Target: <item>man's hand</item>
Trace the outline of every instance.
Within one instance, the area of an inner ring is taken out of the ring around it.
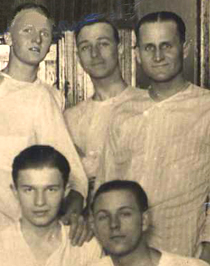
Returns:
[[[203,248],[200,258],[201,259],[209,263],[210,265],[210,243],[208,242],[204,242],[203,244]]]
[[[85,170],[86,174],[88,178],[91,178],[96,176],[97,170],[99,166],[99,152],[92,152],[94,151],[90,152],[89,153],[86,157],[81,158],[82,163]]]
[[[72,213],[70,218],[71,222],[70,235],[71,242],[73,246],[77,245],[78,246],[82,246],[85,241],[88,242],[92,239],[93,235],[93,230],[92,232],[91,227],[87,218],[85,218],[81,215],[75,214],[77,213]]]
[[[73,190],[72,189],[70,193],[67,197],[65,202],[63,206],[63,210],[62,210],[64,214],[61,218],[62,222],[67,225],[71,224],[70,231],[70,237],[72,245],[75,246],[75,245],[80,246],[86,241],[90,241],[93,236],[93,235],[87,214],[86,215],[80,214],[82,213],[83,199],[81,195],[77,192]]]

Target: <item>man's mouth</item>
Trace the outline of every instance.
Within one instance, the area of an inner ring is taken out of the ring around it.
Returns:
[[[44,211],[33,211],[33,212],[36,216],[41,217],[45,216],[48,212],[47,210],[42,210]]]
[[[92,66],[96,67],[104,64],[103,62],[95,62],[97,63],[93,63]]]
[[[115,241],[119,241],[125,238],[125,236],[123,235],[114,235],[110,237],[110,239]]]
[[[40,53],[40,48],[38,47],[30,47],[29,50],[33,52]]]
[[[163,64],[159,65],[153,65],[153,68],[163,68],[168,67],[168,64]]]

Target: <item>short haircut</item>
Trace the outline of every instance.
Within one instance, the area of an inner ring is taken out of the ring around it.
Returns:
[[[180,40],[180,41],[184,43],[186,39],[186,27],[184,22],[181,17],[176,14],[172,12],[164,11],[160,11],[162,12],[157,12],[148,14],[141,18],[135,28],[135,32],[137,41],[137,46],[139,41],[140,36],[139,35],[140,27],[144,24],[148,23],[163,22],[171,21],[175,22],[177,26],[177,30],[179,34]]]
[[[94,208],[94,205],[97,199],[101,194],[112,191],[126,190],[132,192],[134,196],[135,194],[136,201],[138,205],[141,212],[144,212],[148,210],[148,201],[147,196],[144,190],[143,189],[137,182],[125,180],[115,180],[107,182],[103,184],[102,184],[96,192],[93,198],[92,204],[91,206],[93,212]]]
[[[69,178],[70,170],[70,166],[67,160],[62,154],[52,147],[51,146],[43,145],[35,145],[25,149],[22,151],[14,158],[12,168],[12,175],[13,181],[16,187],[17,187],[18,181],[18,174],[20,170],[33,169],[41,169],[46,167],[49,168],[55,168],[59,170],[61,172],[64,184],[65,187],[67,183]]]
[[[19,5],[15,8],[15,9],[12,15],[12,17],[10,23],[11,24],[13,23],[17,15],[22,11],[27,10],[31,10],[29,9],[35,10],[39,12],[40,12],[40,14],[44,15],[47,19],[51,20],[53,26],[54,24],[54,20],[53,20],[49,11],[45,6],[39,4],[33,3],[24,3]]]
[[[106,19],[106,18],[99,14],[94,14],[94,16],[88,17],[83,21],[80,21],[76,27],[74,31],[76,41],[77,43],[77,39],[80,32],[85,26],[88,26],[93,25],[99,23],[105,23],[109,25],[110,25],[113,30],[114,37],[117,44],[118,44],[120,43],[120,39],[118,30],[117,29],[112,22]]]

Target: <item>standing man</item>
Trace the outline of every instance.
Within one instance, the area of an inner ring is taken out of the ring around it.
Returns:
[[[148,246],[145,240],[147,232],[150,230],[149,225],[148,200],[144,191],[138,183],[132,181],[114,180],[115,181],[108,182],[102,185],[95,194],[92,206],[94,221],[94,231],[107,256],[104,257],[97,262],[92,264],[96,266],[125,266],[123,265],[135,266],[207,266],[208,264],[202,261],[196,259],[184,257],[174,254],[168,253],[162,250],[154,249]]]
[[[65,155],[71,164],[72,168],[71,191],[69,195],[72,205],[71,210],[76,211],[82,208],[82,201],[87,195],[87,179],[78,155],[72,142],[64,121],[62,114],[51,93],[46,87],[37,80],[37,73],[39,64],[45,57],[49,49],[52,38],[52,30],[53,24],[48,12],[44,7],[34,4],[26,4],[19,7],[14,17],[9,30],[5,36],[7,44],[10,45],[10,54],[8,66],[3,71],[0,75],[0,145],[1,149],[0,158],[0,172],[1,176],[0,183],[0,227],[6,226],[11,221],[15,221],[18,217],[18,208],[15,200],[10,190],[11,178],[11,167],[14,156],[19,152],[30,145],[39,144],[47,144],[53,146]]]
[[[85,170],[88,177],[95,177],[96,172],[99,160],[105,141],[107,128],[112,115],[113,108],[119,104],[121,104],[127,100],[132,96],[137,94],[137,90],[126,84],[122,77],[119,64],[119,55],[123,52],[118,32],[111,22],[103,18],[91,18],[91,21],[85,21],[75,32],[75,36],[79,60],[84,70],[89,74],[94,86],[95,92],[92,98],[80,103],[76,106],[65,111],[65,118],[72,136],[75,144],[79,148]]]
[[[185,25],[181,18],[172,12],[158,12],[147,15],[140,20],[136,28],[137,44],[137,60],[141,64],[151,83],[148,91],[141,89],[138,99],[134,98],[121,107],[116,108],[110,128],[108,141],[105,148],[98,180],[102,182],[115,179],[126,179],[138,181],[145,190],[148,196],[151,215],[151,228],[148,240],[150,245],[156,248],[187,256],[195,256],[204,258],[210,263],[210,221],[205,202],[210,191],[210,181],[209,177],[210,169],[209,159],[210,155],[209,141],[210,131],[210,92],[194,85],[185,80],[183,73],[183,61],[187,56],[189,48],[185,40]]]

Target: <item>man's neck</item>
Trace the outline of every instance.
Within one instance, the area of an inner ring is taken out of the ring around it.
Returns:
[[[38,66],[32,66],[24,64],[17,62],[11,58],[7,66],[3,71],[6,75],[7,74],[14,79],[20,81],[33,83],[37,78]]]
[[[118,75],[113,75],[104,79],[91,79],[93,83],[95,91],[95,93],[93,97],[94,100],[99,101],[104,101],[108,99],[112,98],[120,94],[127,86],[126,82],[123,79],[120,73],[116,74]]]
[[[60,239],[61,235],[60,233],[61,229],[61,226],[57,220],[50,224],[51,225],[41,227],[33,225],[23,220],[21,220],[21,230],[23,235],[25,239],[29,244],[35,240],[37,240],[37,239],[43,242],[47,242],[54,241],[57,239]]]
[[[61,231],[61,227],[57,220],[51,224],[51,225],[43,227],[34,226],[27,222],[23,220],[21,222],[21,230],[24,238],[37,262],[37,265],[45,265],[48,259],[59,247],[61,243],[62,239]]]
[[[143,243],[143,245],[140,245],[138,249],[137,247],[132,253],[120,257],[112,256],[111,257],[115,266],[128,266],[126,265],[133,266],[158,266],[161,255],[161,254],[159,251],[152,249],[148,247]]]
[[[186,81],[182,75],[181,75],[174,79],[168,82],[151,82],[151,87],[150,85],[149,91],[150,97],[157,101],[161,101],[170,97],[179,92],[184,90],[188,87],[189,83],[189,82]]]

